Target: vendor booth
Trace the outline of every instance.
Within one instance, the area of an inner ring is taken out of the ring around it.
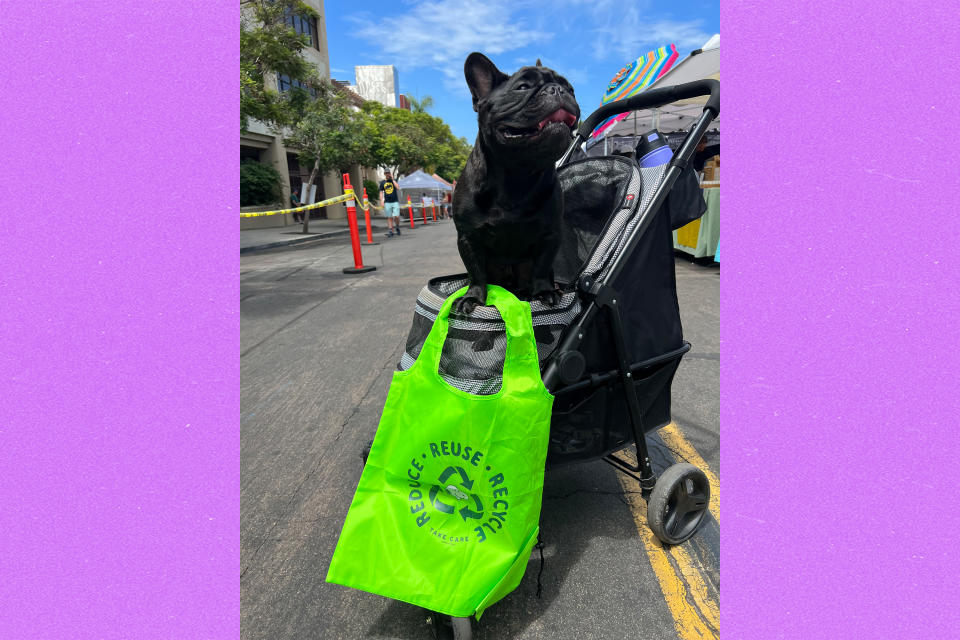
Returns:
[[[435,178],[418,169],[408,175],[397,180],[398,185],[401,191],[401,202],[405,204],[408,195],[414,203],[420,202],[422,198],[427,197],[431,198],[436,202],[442,202],[444,192],[452,190],[451,186],[443,181]]]
[[[715,186],[701,184],[702,192],[707,209],[703,216],[678,229],[673,232],[674,248],[696,258],[716,256],[719,243],[719,227],[720,195],[719,182]]]
[[[656,109],[643,112],[633,112],[609,126],[585,144],[586,155],[591,157],[615,154],[630,154],[643,134],[654,129],[662,131],[673,148],[702,111],[706,98],[700,97],[681,101]],[[715,256],[719,242],[720,189],[719,180],[719,155],[714,155],[703,168],[701,185],[707,210],[703,217],[679,229],[674,232],[674,248],[695,258]],[[643,90],[651,90],[698,80],[720,78],[720,36],[716,33],[704,46],[673,65]],[[721,117],[717,116],[704,138],[707,145],[719,149],[720,127]]]

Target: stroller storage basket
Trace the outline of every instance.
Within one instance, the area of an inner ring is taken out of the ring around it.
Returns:
[[[582,383],[559,389],[556,394],[551,420],[551,430],[547,463],[551,467],[603,457],[633,443],[634,438],[623,387],[615,372],[611,371],[606,374],[593,376]],[[649,363],[632,367],[633,381],[644,419],[643,431],[648,432],[661,428],[670,422],[670,387],[681,357],[690,347],[686,342],[683,347]]]

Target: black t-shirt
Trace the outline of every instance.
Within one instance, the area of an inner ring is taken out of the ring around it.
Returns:
[[[399,190],[395,181],[391,180],[385,180],[380,182],[379,187],[380,192],[383,193],[385,202],[399,202]]]

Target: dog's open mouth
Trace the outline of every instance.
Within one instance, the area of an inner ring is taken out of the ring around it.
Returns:
[[[558,109],[532,127],[521,128],[505,126],[500,129],[505,138],[518,138],[536,135],[547,126],[554,123],[561,123],[567,126],[571,131],[576,121],[576,117],[572,114],[564,109]]]

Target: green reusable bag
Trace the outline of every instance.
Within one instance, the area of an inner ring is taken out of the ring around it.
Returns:
[[[395,372],[376,435],[325,580],[381,595],[457,617],[476,615],[517,588],[537,539],[552,400],[541,379],[530,308],[502,287],[488,286],[488,303],[498,308],[506,327],[506,352],[501,390],[492,396],[473,395],[447,384],[437,373],[452,303],[467,290],[463,288],[446,299],[415,363],[408,370]]]

